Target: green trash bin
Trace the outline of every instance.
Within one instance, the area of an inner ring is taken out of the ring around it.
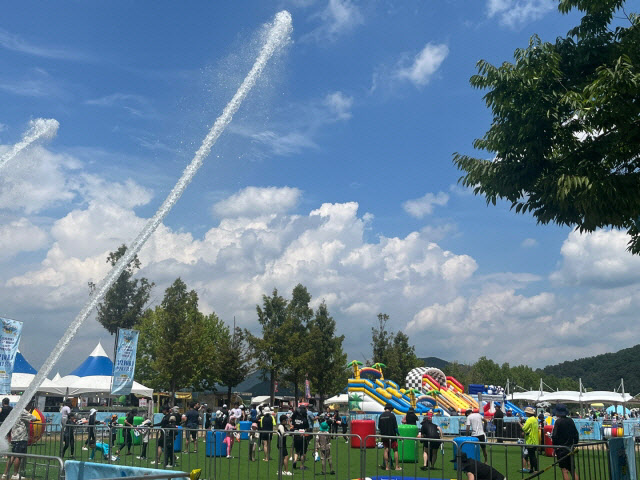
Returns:
[[[125,433],[133,435],[133,445],[141,445],[141,435],[134,435],[134,429],[129,428],[125,429],[118,428],[116,443],[122,446],[126,443],[124,435]],[[134,418],[133,425],[136,426],[140,425],[144,421],[144,417],[136,416]],[[121,417],[116,421],[120,425],[124,425],[125,417]]]
[[[417,452],[419,441],[417,440],[406,440],[398,439],[398,448],[399,462],[404,463],[415,463],[417,460]],[[407,425],[403,424],[398,426],[399,436],[402,437],[412,437],[417,438],[418,432],[419,430],[417,425]]]

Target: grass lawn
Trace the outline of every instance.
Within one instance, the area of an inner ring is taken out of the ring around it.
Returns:
[[[249,479],[276,478],[278,470],[278,449],[275,437],[272,443],[272,462],[263,461],[264,452],[258,451],[258,460],[252,463],[248,459],[249,440],[234,443],[231,459],[205,456],[205,438],[198,438],[198,454],[191,443],[189,452],[175,452],[178,458],[171,470],[188,472],[201,467],[203,479]],[[359,448],[351,448],[341,437],[332,440],[332,462],[336,475],[330,475],[328,464],[326,477],[342,480],[360,478],[361,460],[364,460],[365,476],[370,477],[386,474],[380,467],[383,462],[383,449],[367,448],[362,459]],[[435,469],[424,471],[420,469],[422,462],[422,446],[417,442],[416,456],[419,462],[401,462],[402,470],[389,472],[394,476],[441,479],[454,479],[458,476],[450,461],[453,457],[452,443],[444,443],[444,453],[439,451]],[[488,449],[490,463],[510,480],[528,477],[519,471],[522,467],[521,448],[513,444],[491,444]],[[606,448],[593,446],[577,455],[576,460],[581,480],[605,480],[609,478]],[[156,439],[150,439],[146,460],[137,458],[141,452],[141,445],[133,445],[131,456],[126,454],[126,447],[122,451],[120,457],[113,464],[157,468],[151,461],[155,460]],[[58,436],[50,436],[29,447],[28,453],[55,456],[59,455],[60,442]],[[307,470],[293,469],[290,461],[289,468],[298,478],[311,478],[322,477],[322,463],[313,461],[313,441],[309,447],[309,459],[306,463]],[[76,438],[74,460],[89,461],[90,451],[82,450],[84,439]],[[552,468],[537,478],[546,479],[559,479],[563,476],[558,468]],[[45,478],[44,467],[40,466],[33,473],[33,466],[27,470],[27,477]],[[539,465],[542,470],[553,463],[554,458],[539,455]],[[109,462],[98,450],[95,461],[105,463]],[[287,441],[290,456],[293,451],[291,437]],[[66,460],[70,459],[70,451],[66,450]],[[164,468],[164,457],[159,468]],[[52,469],[48,478],[54,478],[53,473]]]

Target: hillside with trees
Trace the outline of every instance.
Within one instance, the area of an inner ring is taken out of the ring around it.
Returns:
[[[618,386],[623,377],[626,392],[634,395],[640,392],[640,378],[637,374],[640,370],[640,344],[629,348],[623,349],[614,353],[607,353],[548,366],[543,369],[545,373],[557,376],[560,375],[578,380],[580,377],[584,386],[590,390],[612,390]]]

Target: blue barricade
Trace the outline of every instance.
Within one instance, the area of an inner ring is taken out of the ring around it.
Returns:
[[[205,453],[207,457],[226,457],[227,453],[227,446],[224,440],[226,437],[226,433],[222,431],[207,431],[206,436]]]
[[[240,439],[243,440],[248,440],[249,438],[249,431],[251,427],[252,422],[250,421],[240,421],[239,424],[239,430],[243,430],[240,434]]]
[[[481,446],[477,445],[478,439],[475,437],[469,437],[464,436],[460,437],[453,438],[453,460],[457,459],[457,454],[458,448],[461,448],[461,453],[465,453],[469,459],[474,459],[480,461],[480,447]],[[457,470],[457,461],[453,465],[453,469]],[[473,442],[471,443],[464,443],[466,442]]]

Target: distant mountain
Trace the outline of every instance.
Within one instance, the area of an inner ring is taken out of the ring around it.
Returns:
[[[448,366],[450,362],[447,361],[437,357],[423,357],[418,359],[424,362],[424,366],[429,367],[434,367],[443,370]]]
[[[581,378],[585,388],[592,390],[604,390],[611,391],[619,385],[622,377],[624,381],[625,392],[634,395],[640,393],[640,344],[614,353],[608,353],[576,360],[563,362],[556,365],[552,365],[542,368],[543,372],[560,377],[569,377],[576,380]]]

